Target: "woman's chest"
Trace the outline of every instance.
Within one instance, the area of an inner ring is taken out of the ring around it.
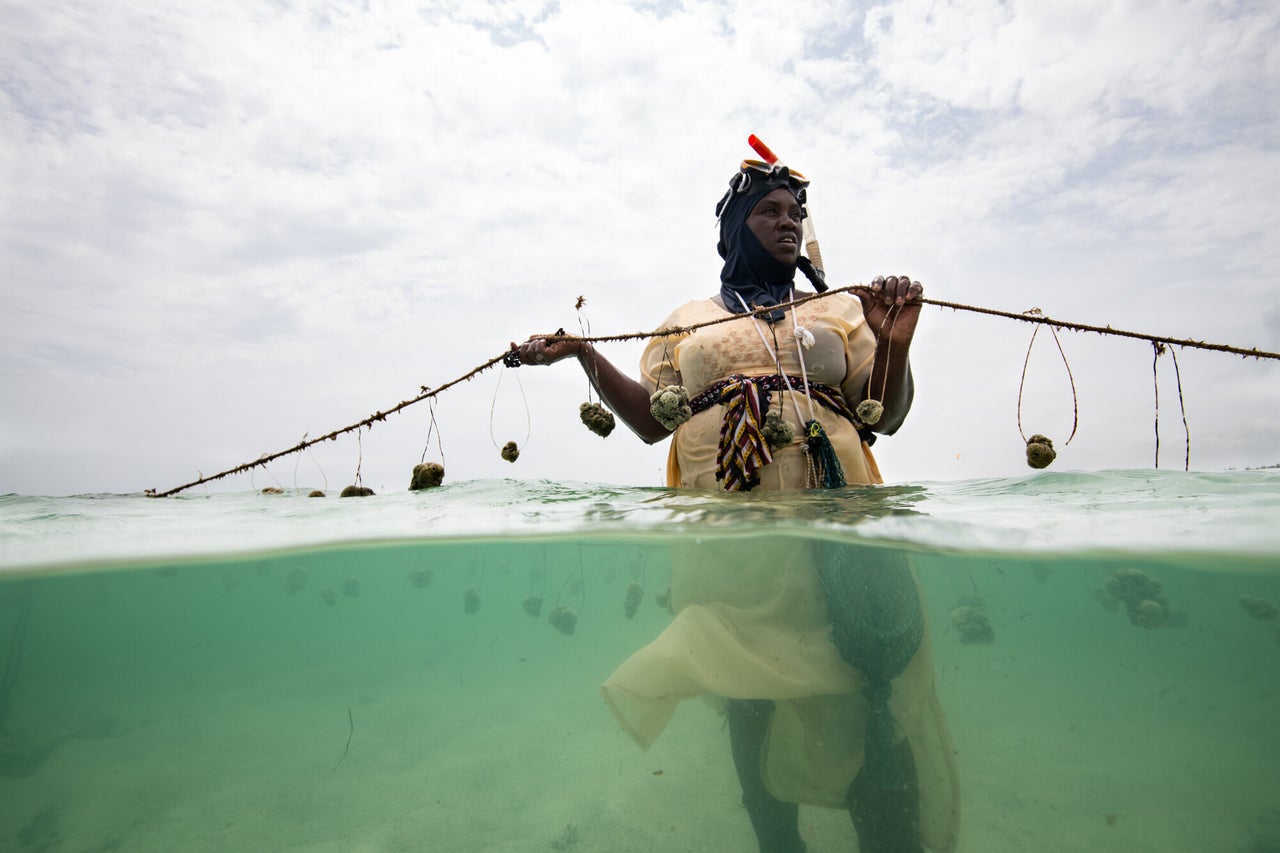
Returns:
[[[807,374],[811,380],[830,385],[839,385],[846,373],[845,338],[836,326],[817,317],[806,316],[802,310],[799,319],[799,335],[790,313],[775,324],[746,317],[703,328],[681,341],[677,355],[682,379],[692,395],[726,376],[738,373],[749,374],[775,373],[780,365],[783,372],[796,376]]]

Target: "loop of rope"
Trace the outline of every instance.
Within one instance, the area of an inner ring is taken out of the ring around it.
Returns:
[[[562,583],[558,591],[555,603],[557,607],[562,606],[562,600],[566,590],[576,578],[578,581],[579,603],[576,611],[580,616],[585,607],[585,576],[583,572],[582,564],[580,563],[575,570],[572,570]]]
[[[887,386],[892,350],[892,336],[900,310],[899,306],[895,305],[890,307],[882,321],[877,336],[877,343],[884,339],[884,330],[885,324],[892,316],[893,320],[889,327],[889,336],[886,348],[885,363],[881,389],[878,402],[884,405],[887,392]],[[870,384],[867,392],[870,397]]]
[[[809,391],[809,383],[806,360],[804,354],[804,344],[799,335],[798,313],[795,309],[790,312],[792,318],[793,336],[796,342],[797,357],[801,368],[801,378],[804,384],[805,396],[809,413],[809,421],[818,419],[812,396]],[[778,368],[779,374],[790,388],[791,383],[782,369],[780,360],[775,355],[775,362]],[[802,424],[806,421],[800,414],[798,406],[795,402],[794,388],[793,387],[791,397],[796,410],[797,420]],[[794,289],[792,293],[794,299]]]
[[[271,478],[277,484],[277,488],[283,488],[283,487],[279,480],[269,468],[265,464],[268,459],[268,454],[264,453],[259,458],[263,468]],[[251,469],[251,491],[257,491],[256,483]]]
[[[598,367],[593,353],[586,366],[588,377],[588,403],[595,403],[593,391],[597,389],[599,381]],[[579,296],[575,305],[575,309],[581,334],[580,339],[584,341],[590,339],[590,324],[583,314],[582,309],[586,301],[583,296]]]
[[[422,385],[418,395],[370,415],[362,420],[272,454],[264,454],[259,458],[160,492],[150,489],[145,492],[149,497],[168,497],[197,486],[255,469],[277,459],[305,450],[324,441],[335,441],[340,436],[385,420],[389,416],[417,403],[436,397],[443,392],[470,379],[511,357],[509,349],[477,366],[465,374],[435,388]],[[1139,339],[1166,345],[1228,353],[1258,359],[1280,360],[1280,353],[1193,340],[1153,335],[1113,328],[1056,320],[1041,314],[1034,316],[920,297],[920,304],[1005,318],[1063,329]],[[584,343],[618,342],[688,334],[699,329],[738,319],[738,314],[681,327],[614,335],[580,338]],[[842,294],[871,292],[866,285],[858,284],[797,298],[788,303],[750,312],[754,316],[780,307],[789,308],[814,300]],[[570,338],[564,335],[547,336],[548,343]]]
[[[506,371],[506,364],[499,373],[498,379],[491,402],[489,428],[491,440],[495,448],[502,448],[494,435],[494,413],[503,375]],[[515,378],[520,391],[526,417],[526,433],[524,438],[520,443],[521,450],[526,448],[531,434],[531,419],[527,399],[518,373]]]
[[[306,451],[316,466],[321,475],[323,483],[323,487],[327,492],[328,486],[327,475],[308,447]],[[298,489],[297,476],[302,454],[299,454],[296,460],[293,475],[293,487],[296,492]],[[309,434],[304,433],[301,440],[305,442]]]
[[[1067,447],[1074,437],[1078,428],[1078,396],[1072,372],[1055,327],[1049,327],[1066,370],[1070,384],[1073,402],[1073,425],[1070,435],[1062,446]],[[1040,328],[1036,327],[1033,331],[1024,360],[1019,388],[1017,406],[1017,425],[1021,436],[1024,442],[1028,440],[1022,427],[1021,418],[1021,405],[1027,370],[1031,351]],[[1042,316],[1040,309],[1034,308],[1026,312],[1027,316]]]
[[[362,463],[362,430],[357,430],[358,456],[358,460],[354,480],[354,484],[358,487],[362,487],[362,477],[361,473]]]
[[[436,438],[437,448],[441,458],[441,464],[446,465],[442,444],[440,430],[436,421],[435,414],[436,399],[432,398],[428,400],[429,418],[429,425],[426,440],[420,462],[425,464],[425,459],[428,452],[433,432]]]
[[[661,387],[662,373],[666,366],[670,365],[669,338],[664,336],[662,341],[663,349],[662,359],[659,367],[654,376],[654,387],[653,392],[656,393]]]
[[[740,293],[734,292],[743,308],[751,317],[752,325],[760,338],[764,347],[773,360],[778,375],[786,385],[787,388],[793,392],[790,396],[796,411],[797,419],[803,423],[804,419],[795,400],[794,388],[782,367],[776,347],[771,347],[759,327],[757,314],[752,312]],[[797,341],[797,349],[805,385],[805,394],[810,412],[810,419],[816,418],[813,403],[808,391],[808,382],[805,370],[802,348]]]

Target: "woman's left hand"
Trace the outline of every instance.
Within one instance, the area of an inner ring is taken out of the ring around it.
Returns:
[[[518,353],[520,363],[526,365],[550,365],[568,357],[580,355],[585,345],[577,339],[565,337],[562,330],[554,336],[532,335],[522,344],[510,343],[510,350]]]
[[[861,301],[868,326],[876,336],[878,341],[890,343],[894,347],[908,347],[913,339],[922,303],[923,288],[920,282],[911,280],[909,276],[877,276],[868,287],[859,288],[855,291]]]

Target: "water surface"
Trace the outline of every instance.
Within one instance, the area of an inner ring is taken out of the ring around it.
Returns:
[[[791,496],[721,495],[576,484],[487,481],[356,500],[229,492],[158,500],[138,496],[0,497],[0,850],[752,850],[721,719],[709,704],[686,702],[655,748],[641,753],[617,727],[599,698],[598,685],[628,654],[658,634],[670,616],[656,599],[668,583],[672,546],[704,548],[710,559],[763,537],[807,537],[908,554],[920,578],[935,649],[939,692],[958,749],[964,802],[961,851],[1259,851],[1280,849],[1280,623],[1241,602],[1280,602],[1280,477],[1274,473],[1048,472],[1018,479],[916,484]],[[1137,572],[1161,586],[1168,619],[1148,628],[1107,587]],[[801,828],[813,851],[855,849],[847,815],[806,807]],[[994,632],[990,643],[967,637],[952,614],[962,607],[980,608]],[[556,604],[577,614],[572,635],[547,620]],[[629,619],[623,603],[630,583],[644,586],[643,603]]]

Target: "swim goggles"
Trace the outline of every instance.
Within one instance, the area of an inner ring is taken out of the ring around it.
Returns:
[[[744,159],[741,163],[739,172],[731,179],[730,185],[735,193],[742,194],[750,191],[755,187],[771,184],[781,186],[786,185],[798,193],[809,185],[809,179],[801,173],[786,166],[777,165],[754,159]]]
[[[809,180],[803,174],[784,166],[770,164],[764,161],[752,159],[744,159],[741,163],[739,171],[730,179],[728,192],[717,206],[716,216],[720,215],[725,205],[731,197],[760,191],[786,188],[795,194],[803,212],[807,215],[806,203]]]

